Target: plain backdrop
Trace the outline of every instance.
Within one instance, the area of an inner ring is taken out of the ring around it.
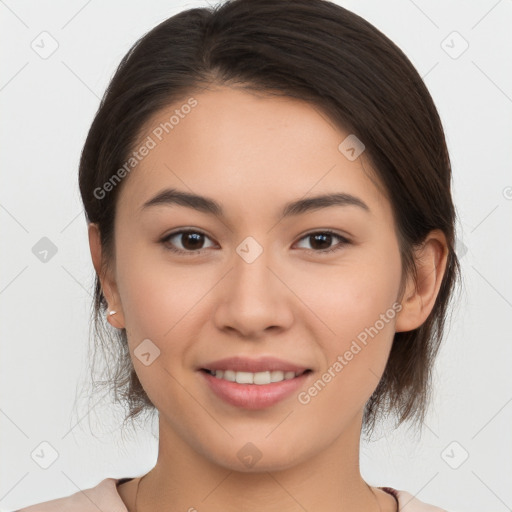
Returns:
[[[0,287],[1,326],[0,409],[0,509],[5,511],[63,496],[94,485],[106,477],[133,477],[148,471],[156,463],[157,445],[155,422],[134,434],[120,431],[121,413],[100,397],[92,410],[76,416],[72,411],[77,390],[87,377],[90,310],[94,275],[89,252],[85,218],[79,198],[77,175],[79,154],[100,99],[121,58],[138,38],[167,17],[185,9],[208,5],[203,2],[147,0],[143,2],[74,0],[49,2],[1,0],[0,5],[1,70],[0,81],[1,178],[0,189],[1,260]],[[403,427],[361,446],[361,472],[370,484],[407,490],[422,500],[453,511],[512,510],[512,378],[511,374],[512,252],[512,142],[512,2],[508,0],[455,1],[356,0],[338,2],[371,22],[395,42],[413,62],[433,96],[444,125],[454,171],[454,194],[458,215],[458,249],[465,283],[435,368],[435,395],[421,440]],[[45,263],[37,257],[38,243],[54,248]],[[45,470],[36,456],[44,453],[45,463],[54,462]]]

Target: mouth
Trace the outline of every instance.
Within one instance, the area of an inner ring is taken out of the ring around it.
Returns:
[[[314,373],[311,369],[302,369],[297,371],[265,370],[253,372],[229,369],[215,369],[201,368],[197,372],[213,400],[220,400],[229,406],[245,410],[258,410],[267,409],[295,396],[299,393],[301,388],[305,388]]]
[[[267,370],[255,372],[243,371],[238,371],[229,369],[223,370],[216,370],[204,368],[201,368],[201,371],[206,373],[217,379],[220,379],[231,382],[235,382],[239,384],[262,386],[293,379],[312,372],[312,370],[308,369],[297,371]]]

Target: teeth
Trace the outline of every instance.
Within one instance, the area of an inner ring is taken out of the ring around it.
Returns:
[[[289,371],[285,372],[281,371],[264,371],[255,373],[251,372],[227,370],[211,370],[211,373],[217,378],[222,378],[231,382],[236,382],[242,384],[251,384],[262,385],[293,379],[293,378],[302,374],[302,372],[297,372]]]

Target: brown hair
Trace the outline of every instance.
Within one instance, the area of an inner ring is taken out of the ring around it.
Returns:
[[[448,305],[459,270],[458,260],[454,251],[455,212],[451,195],[451,167],[442,125],[434,103],[423,81],[404,53],[375,27],[357,15],[336,4],[323,0],[229,0],[211,8],[196,8],[184,11],[162,22],[137,41],[122,60],[104,95],[87,137],[80,160],[79,184],[87,220],[99,224],[105,268],[115,263],[114,220],[117,199],[123,183],[100,197],[97,192],[121,168],[134,147],[143,127],[157,111],[210,84],[234,85],[305,100],[325,111],[334,123],[357,136],[366,145],[365,154],[392,204],[400,246],[404,272],[414,272],[413,248],[422,242],[430,231],[437,228],[444,232],[449,247],[447,266],[433,310],[423,325],[413,331],[396,333],[383,377],[365,407],[363,427],[371,432],[379,415],[390,412],[396,413],[399,424],[406,420],[422,425],[429,400],[432,368],[442,337]],[[106,302],[96,275],[93,315],[96,339],[106,358],[108,379],[95,384],[114,390],[115,400],[130,407],[124,421],[154,408],[139,381],[131,363],[125,330],[114,331],[105,321]]]

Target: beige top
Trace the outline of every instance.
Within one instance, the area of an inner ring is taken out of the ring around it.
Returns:
[[[111,478],[106,478],[94,487],[81,491],[69,496],[22,508],[14,512],[98,512],[98,510],[113,512],[128,512],[128,511],[117,490],[117,484],[132,479],[130,478],[117,479]],[[406,491],[402,491],[387,487],[379,487],[384,491],[392,495],[397,499],[399,512],[448,512],[445,510],[422,502]]]

